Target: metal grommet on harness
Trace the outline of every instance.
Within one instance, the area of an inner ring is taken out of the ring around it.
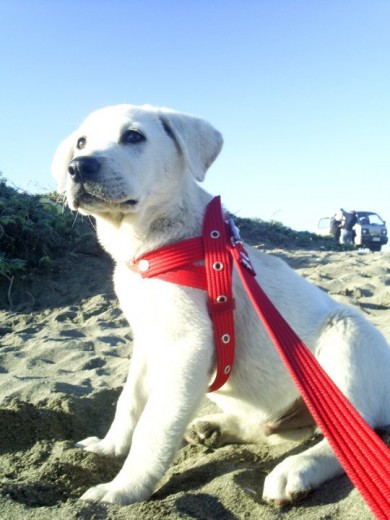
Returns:
[[[225,303],[227,300],[228,299],[227,296],[223,295],[219,295],[216,299],[216,302],[219,303]]]
[[[222,271],[224,267],[222,262],[217,262],[219,261],[215,262],[214,263],[212,266],[215,271]]]
[[[228,344],[230,341],[230,335],[226,333],[222,335],[221,339],[224,344]]]
[[[218,230],[214,230],[210,232],[210,237],[214,239],[216,239],[220,237],[220,232]]]
[[[138,263],[138,268],[141,273],[145,272],[149,269],[150,265],[148,260],[146,259],[141,259]]]

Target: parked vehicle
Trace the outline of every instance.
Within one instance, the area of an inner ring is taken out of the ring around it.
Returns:
[[[368,211],[356,211],[358,220],[353,229],[354,241],[354,245],[359,248],[367,248],[373,251],[381,251],[382,246],[388,243],[386,223],[377,213]],[[318,224],[317,233],[323,236],[331,235],[330,227],[331,217],[324,217],[320,219]]]

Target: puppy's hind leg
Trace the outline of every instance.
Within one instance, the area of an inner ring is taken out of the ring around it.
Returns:
[[[388,374],[390,358],[387,345],[381,335],[358,315],[351,310],[341,310],[330,317],[325,324],[319,337],[316,351],[319,362],[344,395],[372,427],[378,426],[383,418],[383,404],[387,402]],[[264,486],[263,498],[268,502],[280,505],[294,501],[312,489],[316,488],[325,481],[343,473],[343,469],[334,454],[327,440],[323,439],[320,443],[299,454],[288,457],[276,466],[266,478]]]
[[[334,454],[327,440],[323,439],[320,443],[300,454],[288,457],[278,464],[266,478],[264,483],[263,498],[266,502],[279,506],[298,500],[327,480],[343,473],[343,469]]]

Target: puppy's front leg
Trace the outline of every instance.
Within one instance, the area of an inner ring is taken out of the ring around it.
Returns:
[[[128,376],[117,404],[115,416],[112,424],[106,436],[102,439],[95,437],[89,437],[77,443],[76,447],[84,449],[88,451],[104,455],[115,456],[125,456],[129,451],[134,430],[146,402],[147,392],[145,385],[145,379],[146,365],[144,353],[135,344],[130,364]]]
[[[130,451],[121,470],[113,481],[91,488],[83,495],[81,499],[115,503],[123,505],[145,500],[150,496],[156,484],[161,478],[167,469],[181,443],[186,428],[207,389],[209,379],[210,359],[211,355],[207,351],[206,355],[194,356],[185,360],[172,360],[168,362],[157,359],[152,370],[148,370],[148,378],[150,389],[147,401],[134,431]],[[161,350],[164,351],[164,347],[160,345]]]

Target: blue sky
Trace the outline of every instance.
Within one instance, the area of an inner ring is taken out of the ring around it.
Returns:
[[[0,170],[9,182],[32,192],[54,190],[55,184],[50,175],[50,163],[57,145],[93,110],[109,104],[124,103],[162,105],[203,116],[224,134],[225,144],[220,156],[209,172],[205,186],[212,193],[221,194],[224,204],[237,215],[279,220],[292,228],[313,230],[321,216],[329,215],[340,208],[378,211],[390,224],[390,0],[119,0],[0,0]]]

